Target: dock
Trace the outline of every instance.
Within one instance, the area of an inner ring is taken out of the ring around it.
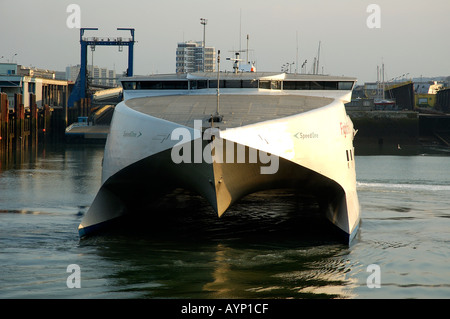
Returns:
[[[65,133],[66,139],[68,142],[79,141],[93,142],[94,141],[105,141],[109,132],[110,125],[93,125],[88,122],[88,117],[79,117],[77,122],[72,124],[66,128]]]
[[[37,107],[35,94],[30,94],[29,100],[31,106],[27,108],[24,107],[22,94],[14,93],[14,104],[12,108],[10,107],[7,93],[0,93],[0,155],[5,154],[13,150],[23,150],[29,147],[35,147],[39,139],[51,133],[51,114],[52,110],[49,105],[45,104],[40,108]]]

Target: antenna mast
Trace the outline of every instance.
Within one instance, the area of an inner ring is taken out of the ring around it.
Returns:
[[[241,39],[242,31],[241,33],[242,25],[242,9],[240,9],[240,18],[239,33],[239,51],[241,51]]]
[[[218,63],[217,80],[217,101],[216,112],[216,116],[219,116],[220,104],[219,100],[220,100],[219,96],[220,96],[219,88],[220,80],[220,50],[218,50],[217,65]]]
[[[318,52],[317,62],[316,67],[316,72],[314,73],[319,74],[319,67],[320,51],[321,41],[319,41]]]
[[[247,41],[246,56],[246,64],[250,63],[249,62],[249,34],[247,34]]]
[[[299,63],[298,61],[299,57],[298,53],[299,55],[298,38],[298,31],[296,31],[296,67],[295,72],[297,75],[298,71],[298,67]]]

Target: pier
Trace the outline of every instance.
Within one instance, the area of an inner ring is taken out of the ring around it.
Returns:
[[[67,108],[67,106],[52,106],[44,103],[40,108],[36,101],[36,94],[30,93],[28,97],[29,107],[24,107],[24,96],[19,93],[14,93],[14,101],[12,106],[6,93],[0,93],[0,156],[3,160],[13,153],[20,153],[26,151],[35,149],[39,143],[64,141],[67,122],[75,122],[78,117],[83,116],[87,117],[91,115],[90,99],[82,99],[71,108]]]
[[[25,109],[23,102],[23,98],[22,94],[14,94],[14,105],[12,109],[10,108],[7,93],[0,93],[0,154],[6,154],[12,150],[23,150],[24,148],[36,146],[40,135],[42,136],[50,132],[50,107],[46,105],[39,110],[36,103],[36,96],[30,93],[30,107]]]

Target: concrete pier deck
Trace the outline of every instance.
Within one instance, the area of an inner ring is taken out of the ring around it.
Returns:
[[[80,140],[106,140],[110,127],[109,125],[89,125],[82,123],[74,123],[67,128],[65,134],[68,139],[71,140],[75,139]]]

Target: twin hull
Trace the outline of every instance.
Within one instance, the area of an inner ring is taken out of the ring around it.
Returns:
[[[248,194],[261,190],[286,188],[299,190],[303,194],[315,197],[326,213],[327,218],[347,235],[350,241],[359,225],[359,205],[357,197],[353,142],[354,133],[353,125],[341,100],[335,100],[328,105],[302,113],[232,128],[209,130],[192,125],[187,126],[139,112],[127,105],[126,101],[117,104],[106,144],[103,165],[102,185],[92,205],[79,226],[79,232],[81,237],[89,234],[105,223],[123,215],[141,200],[145,202],[158,197],[179,187],[194,191],[206,199],[220,217],[231,204]],[[173,134],[181,131],[185,134]]]

